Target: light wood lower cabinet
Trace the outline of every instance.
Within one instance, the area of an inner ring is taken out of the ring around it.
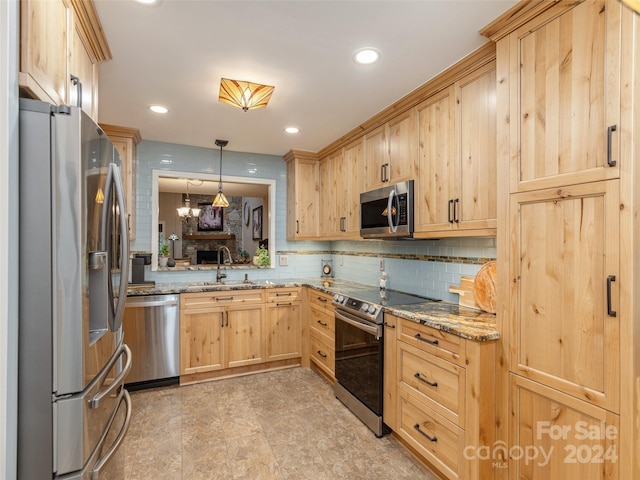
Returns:
[[[510,374],[511,405],[509,409],[512,413],[510,429],[511,434],[509,467],[510,479],[562,479],[599,480],[619,478],[618,471],[619,439],[619,416],[569,395],[514,374]]]
[[[263,363],[265,358],[265,341],[263,333],[264,311],[264,304],[261,291],[245,292],[197,293],[181,295],[181,319],[180,323],[181,337],[181,375],[185,375],[208,372],[228,368]]]
[[[310,290],[308,294],[308,311],[309,343],[309,355],[311,363],[315,366],[331,381],[335,380],[335,325],[334,308],[331,303],[332,297],[328,294],[314,290]]]
[[[302,354],[300,289],[274,289],[268,291],[257,289],[208,293],[193,293],[181,294],[180,329],[181,383],[186,384],[219,377],[243,374],[262,370],[299,365]]]
[[[301,314],[302,308],[300,300],[300,288],[293,289],[279,289],[275,291],[268,291],[267,296],[266,314],[267,318],[267,361],[288,359],[301,357],[302,353],[301,324],[302,319]]]
[[[385,355],[396,355],[385,359],[385,373],[384,421],[408,447],[446,478],[484,480],[494,477],[493,459],[485,457],[484,452],[494,447],[495,437],[495,341],[475,342],[393,315],[385,314]]]

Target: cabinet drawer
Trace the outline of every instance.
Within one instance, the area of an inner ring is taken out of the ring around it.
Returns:
[[[328,313],[322,309],[312,305],[309,310],[310,315],[309,322],[310,328],[318,331],[331,338],[335,338],[335,318],[333,314]]]
[[[434,356],[412,346],[400,342],[398,351],[400,379],[400,387],[410,394],[417,397],[446,418],[464,428],[464,421],[465,401],[464,397],[465,387],[465,370],[457,365]]]
[[[243,304],[255,304],[264,303],[263,289],[253,289],[251,290],[238,290],[210,293],[211,292],[181,294],[181,307],[186,309],[193,308],[202,308],[208,306],[225,306]]]
[[[415,402],[407,396],[401,393],[400,404],[400,435],[412,446],[430,462],[439,468],[448,478],[457,479],[465,465],[465,461],[462,453],[465,447],[464,431],[419,402]]]
[[[333,298],[331,295],[311,289],[309,289],[308,295],[308,299],[311,305],[315,305],[321,308],[325,308],[329,309],[333,311],[334,308],[331,302]]]
[[[328,338],[312,329],[310,333],[310,356],[316,364],[323,366],[333,374],[335,370],[335,347],[333,346]]]
[[[455,363],[464,367],[465,355],[465,342],[463,338],[405,319],[400,319],[398,331],[398,340],[405,342],[433,355]]]
[[[269,289],[266,294],[268,303],[290,303],[295,301],[300,300],[300,287],[294,288],[287,288]]]

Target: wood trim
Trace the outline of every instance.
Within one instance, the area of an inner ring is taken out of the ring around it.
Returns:
[[[300,367],[300,358],[299,358],[262,363],[238,367],[228,368],[220,370],[205,372],[201,372],[180,376],[180,384],[181,386],[219,379],[230,378],[252,374],[258,372],[263,372],[283,369],[287,368]]]
[[[69,0],[75,14],[75,27],[89,55],[94,63],[104,62],[112,59],[112,54],[109,46],[94,4],[92,0]]]
[[[291,150],[286,153],[283,157],[287,163],[292,161],[296,159],[310,161],[318,161],[319,158],[317,153],[307,151],[297,150]]]
[[[191,235],[184,235],[182,239],[189,240],[224,240],[235,239],[235,234],[221,234],[217,235],[213,234],[208,234],[198,235],[195,234]]]
[[[139,129],[127,127],[105,124],[101,123],[100,126],[107,135],[108,136],[119,136],[128,138],[132,139],[135,145],[139,144],[142,140]]]
[[[322,149],[317,154],[317,158],[323,158],[336,152],[366,134],[385,124],[392,119],[408,111],[430,96],[448,87],[455,82],[485,64],[494,61],[496,48],[494,42],[488,42],[446,70],[431,79],[407,95]]]
[[[556,15],[560,15],[565,11],[570,9],[585,0],[522,0],[489,24],[480,30],[479,33],[495,42],[499,40],[537,16],[553,7],[557,7]]]

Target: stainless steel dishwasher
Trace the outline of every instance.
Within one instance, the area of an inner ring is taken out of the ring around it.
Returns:
[[[165,295],[131,296],[127,298],[124,319],[124,332],[125,340],[132,353],[132,368],[126,380],[128,386],[131,390],[178,383],[180,371],[179,310],[179,295],[175,294]]]

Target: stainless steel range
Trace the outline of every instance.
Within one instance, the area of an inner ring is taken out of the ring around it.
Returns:
[[[383,381],[384,349],[383,306],[393,306],[420,303],[439,300],[388,290],[381,290],[375,287],[365,288],[358,287],[347,293],[335,294],[332,302],[335,306],[335,374],[336,380],[334,387],[336,397],[340,400],[373,431],[378,438],[387,432],[382,419],[383,405]]]

